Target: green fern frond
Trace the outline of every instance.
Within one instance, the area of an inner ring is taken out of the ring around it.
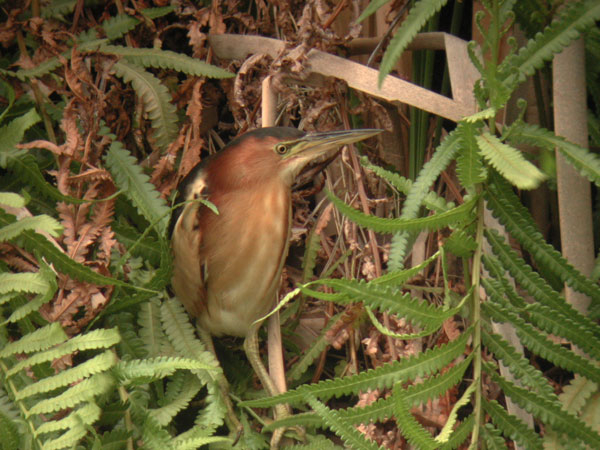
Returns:
[[[534,189],[547,177],[538,168],[525,159],[520,151],[503,143],[496,137],[487,132],[485,132],[475,137],[481,153],[499,173],[520,189]]]
[[[321,279],[318,283],[328,286],[343,294],[343,298],[337,299],[338,303],[357,302],[364,301],[366,305],[401,317],[405,317],[410,321],[429,328],[439,326],[447,319],[460,311],[463,305],[447,310],[416,298],[411,297],[410,293],[405,293],[372,283],[367,283],[355,280],[329,279]]]
[[[36,274],[40,277],[47,283],[48,287],[44,292],[40,293],[30,300],[21,306],[14,309],[8,318],[4,323],[14,323],[22,319],[38,309],[43,305],[51,301],[58,287],[58,285],[54,271],[42,261],[40,261],[40,268]]]
[[[24,217],[4,227],[0,228],[0,242],[4,242],[12,239],[27,230],[47,232],[47,233],[54,237],[59,237],[63,229],[62,225],[55,219],[47,215],[43,214],[38,216]]]
[[[15,151],[15,146],[21,142],[26,131],[41,120],[35,109],[31,109],[30,111],[16,118],[6,125],[0,128],[0,167],[6,168],[7,163],[6,156],[9,155]]]
[[[180,450],[194,450],[200,448],[205,448],[207,445],[210,448],[231,448],[233,444],[232,440],[225,437],[211,435],[208,431],[197,427],[195,427],[188,431],[180,434],[171,440],[169,448]]]
[[[76,0],[53,0],[49,6],[42,7],[40,14],[42,18],[46,19],[55,18],[59,18],[65,15],[72,13],[75,6],[77,2]]]
[[[150,415],[162,426],[167,426],[179,412],[186,408],[194,397],[201,389],[202,385],[198,378],[190,373],[178,372],[176,375],[183,381],[177,385],[178,389],[174,388],[177,380],[171,380],[167,387],[167,394],[160,408],[149,410]],[[176,390],[176,392],[171,392]]]
[[[439,397],[447,392],[451,388],[455,386],[461,382],[465,373],[473,358],[472,353],[462,361],[447,369],[443,373],[430,377],[421,383],[414,384],[403,390],[403,398],[410,407],[418,404],[422,404]],[[394,387],[394,392],[397,390]]]
[[[73,411],[67,416],[62,419],[49,421],[42,424],[36,431],[37,436],[44,434],[67,429],[74,428],[82,424],[91,425],[99,419],[102,411],[95,403],[89,402]]]
[[[540,371],[530,364],[528,360],[509,343],[499,335],[494,333],[489,333],[484,328],[482,331],[482,341],[485,345],[487,349],[491,351],[497,359],[503,362],[504,366],[508,368],[515,378],[519,380],[521,384],[534,390],[542,397],[550,401],[556,400],[553,387],[549,383]]]
[[[11,273],[5,272],[0,274],[0,295],[14,291],[20,292],[35,293],[39,294],[44,293],[51,289],[51,285],[46,277],[39,273],[30,272],[22,273]]]
[[[538,434],[532,430],[519,418],[511,415],[495,400],[487,400],[483,399],[482,404],[483,408],[490,416],[492,421],[501,432],[508,438],[513,440],[519,444],[524,448],[533,450],[537,449],[541,450],[544,448],[542,440]]]
[[[436,14],[447,2],[447,0],[419,0],[410,10],[408,15],[400,28],[396,31],[385,52],[379,69],[378,84],[380,88],[384,79],[393,69],[396,63],[408,45],[413,39],[421,28],[426,24],[428,20]]]
[[[154,130],[153,137],[158,147],[162,149],[166,149],[170,143],[174,140],[178,132],[178,120],[175,106],[171,103],[172,98],[169,92],[165,86],[161,84],[159,80],[150,73],[139,67],[121,60],[115,63],[113,67],[115,74],[126,82],[131,84],[137,95],[142,101],[144,105],[144,109],[151,121]]]
[[[286,373],[286,378],[291,381],[299,380],[301,376],[309,367],[322,353],[329,344],[330,346],[330,341],[327,337],[327,333],[333,325],[337,323],[342,314],[341,312],[330,319],[325,327],[320,331],[319,335],[307,350],[303,353],[299,359]]]
[[[417,448],[425,450],[433,450],[437,448],[438,444],[433,438],[430,433],[421,426],[410,412],[410,408],[408,403],[405,399],[401,383],[398,383],[394,386],[393,395],[395,399],[394,406],[394,415],[398,426],[409,443]]]
[[[477,248],[477,244],[472,234],[463,229],[459,229],[452,232],[452,234],[448,237],[444,243],[444,247],[446,250],[459,257],[466,258],[470,258]]]
[[[591,397],[598,392],[598,383],[595,382],[583,377],[577,375],[569,383],[563,386],[562,393],[558,396],[565,410],[574,414],[579,414],[583,409],[586,404]]]
[[[328,197],[340,212],[359,225],[381,233],[386,233],[411,232],[425,230],[436,230],[460,222],[467,221],[471,218],[471,214],[476,203],[476,196],[470,199],[461,205],[447,211],[430,216],[419,218],[407,219],[403,218],[391,219],[368,215],[349,206],[330,192],[326,192]]]
[[[12,367],[6,372],[7,376],[11,376],[28,367],[32,367],[45,362],[49,362],[62,357],[66,355],[87,350],[105,348],[109,348],[120,342],[120,336],[118,330],[114,329],[99,329],[83,334],[78,335],[71,338],[57,346],[42,352],[37,353],[26,359],[20,361]]]
[[[165,334],[176,353],[184,357],[194,359],[205,365],[209,366],[211,370],[196,370],[192,372],[199,378],[202,383],[207,385],[209,404],[196,420],[196,423],[211,428],[215,428],[221,425],[227,412],[226,407],[218,386],[219,378],[222,374],[222,369],[212,353],[206,351],[204,345],[196,338],[194,330],[189,321],[189,317],[180,302],[175,299],[168,299],[161,304],[161,320]]]
[[[310,385],[304,385],[280,395],[273,397],[242,402],[242,405],[253,407],[268,407],[280,403],[298,404],[303,402],[308,394],[321,399],[327,399],[370,389],[376,389],[391,388],[396,381],[404,381],[431,374],[446,366],[452,361],[463,353],[467,341],[472,331],[467,329],[459,338],[446,344],[426,351],[421,354],[354,375],[346,377],[323,381]]]
[[[27,204],[26,199],[22,196],[18,194],[11,192],[0,192],[0,207],[8,206],[15,208],[22,208]]]
[[[104,395],[110,391],[115,387],[114,377],[105,373],[99,373],[83,380],[55,397],[50,397],[37,402],[29,411],[29,415],[40,414],[49,414],[64,410],[68,408],[72,408],[82,403],[90,401],[96,397]]]
[[[592,448],[600,448],[600,435],[572,414],[562,410],[559,401],[551,402],[536,395],[523,388],[517,386],[513,383],[498,375],[495,368],[492,364],[484,362],[483,367],[485,371],[489,374],[494,382],[498,384],[504,394],[511,398],[518,405],[545,423],[549,424],[557,431],[564,433],[573,439],[581,440]]]
[[[372,285],[378,285],[392,287],[402,286],[405,282],[418,274],[427,267],[440,256],[440,252],[436,252],[420,264],[404,270],[389,271],[389,272],[371,281]]]
[[[26,81],[33,78],[40,78],[49,74],[63,64],[58,57],[51,57],[40,63],[35,67],[28,69],[22,69],[10,74],[16,76],[21,81]],[[77,47],[80,52],[97,50],[105,41],[104,39],[94,39],[82,43]],[[71,57],[71,51],[67,50],[61,54],[62,61],[69,60]]]
[[[527,304],[515,291],[511,286],[502,285],[498,280],[486,279],[481,281],[492,301],[499,305],[516,311],[525,319],[542,330],[547,332],[567,339],[592,356],[596,358],[600,358],[600,341],[595,334],[585,328],[580,327],[576,324],[568,317],[561,312],[540,303]],[[486,268],[489,264],[489,257],[486,257]],[[503,296],[509,300],[510,305],[504,300]]]
[[[461,396],[454,404],[446,422],[438,435],[435,440],[440,443],[445,443],[449,442],[451,437],[453,433],[453,429],[458,419],[458,412],[462,407],[471,402],[471,398],[477,387],[476,383],[471,383],[469,386]]]
[[[105,45],[100,48],[100,52],[124,57],[130,63],[144,67],[149,67],[176,70],[190,75],[199,76],[203,76],[211,78],[230,78],[236,75],[226,70],[180,53],[159,49],[139,48]]]
[[[58,248],[45,237],[36,233],[26,230],[17,237],[20,246],[26,250],[35,253],[43,254],[45,259],[50,263],[52,263],[57,270],[78,280],[84,281],[103,286],[106,285],[113,285],[125,288],[154,293],[157,292],[116,279],[104,276],[86,266],[75,261]],[[0,210],[0,227],[8,225],[15,221],[14,216],[6,214]]]
[[[0,351],[0,358],[3,358],[20,353],[32,353],[44,350],[54,345],[59,344],[67,340],[67,336],[59,323],[51,323],[28,334],[16,341],[6,344]]]
[[[535,70],[541,68],[544,62],[552,59],[555,54],[559,53],[573,41],[578,38],[582,32],[595,26],[595,22],[600,19],[600,4],[594,0],[583,0],[581,1],[568,3],[551,25],[545,28],[543,32],[537,33],[519,53],[508,58],[501,66],[516,68],[517,74],[512,74],[505,80],[505,84],[513,86],[520,82],[524,81],[526,76],[532,76]]]
[[[118,14],[102,22],[101,27],[109,40],[113,40],[121,38],[131,31],[140,23],[139,20],[131,16],[124,14]],[[81,37],[77,40],[80,42],[82,41]]]
[[[160,302],[157,300],[151,300],[141,305],[138,317],[138,322],[140,326],[139,335],[147,352],[147,356],[152,357],[159,356],[162,352],[162,346],[166,338],[160,322]]]
[[[362,166],[371,171],[388,182],[396,189],[403,194],[407,194],[411,191],[413,184],[411,180],[398,174],[399,173],[389,171],[381,167],[371,163],[365,155],[360,161]],[[443,197],[439,196],[433,191],[429,191],[423,198],[423,205],[429,210],[436,212],[443,212],[455,207],[454,202],[447,202]]]
[[[469,188],[483,182],[487,177],[487,170],[483,164],[475,136],[475,127],[472,123],[464,122],[459,125],[458,132],[460,139],[461,148],[457,157],[457,167],[456,171],[462,186]]]
[[[500,177],[494,175],[493,182],[488,187],[484,195],[488,205],[494,215],[533,257],[538,263],[542,264],[569,286],[578,291],[584,293],[592,298],[600,298],[600,286],[590,280],[575,268],[551,245],[546,242],[543,236],[538,230],[529,212],[521,203],[508,184],[502,181]]]
[[[138,165],[136,160],[113,135],[109,135],[113,140],[105,156],[105,161],[114,178],[117,185],[127,196],[133,204],[146,219],[152,224],[156,224],[157,230],[159,237],[164,237],[168,224],[169,209],[165,201],[161,198],[154,185],[151,184],[148,175],[142,172],[142,168]]]
[[[438,448],[445,450],[454,450],[458,448],[463,444],[466,439],[470,436],[474,426],[474,415],[472,414],[462,421],[462,422],[454,431],[450,437],[448,441]]]
[[[361,22],[368,17],[373,14],[378,10],[384,5],[390,1],[391,0],[371,0],[369,4],[361,14],[357,20],[356,19],[356,23],[360,23]]]
[[[18,152],[6,154],[6,167],[20,177],[24,179],[28,180],[28,188],[41,194],[53,200],[78,204],[87,203],[88,200],[76,198],[68,195],[64,195],[55,187],[46,180],[39,167],[34,156],[30,154],[22,154]],[[0,162],[4,156],[0,154]]]
[[[431,186],[442,172],[453,159],[460,146],[460,140],[456,131],[453,131],[443,140],[429,161],[425,164],[417,177],[404,203],[400,219],[410,219],[418,217],[420,209],[424,199],[427,195]],[[402,268],[404,259],[408,250],[409,234],[404,232],[393,235],[388,265],[389,270],[397,270]]]
[[[18,401],[28,397],[41,393],[46,393],[88,377],[106,371],[115,365],[116,361],[116,356],[112,351],[108,350],[72,368],[64,370],[56,375],[42,379],[18,391],[15,396]]]
[[[597,326],[593,321],[576,310],[562,297],[555,291],[521,258],[506,243],[503,237],[498,234],[495,230],[490,230],[486,232],[486,237],[491,246],[493,251],[498,257],[502,264],[510,273],[517,282],[525,289],[538,301],[551,308],[559,311],[566,317],[579,327],[592,334],[596,334],[598,330]]]
[[[44,442],[43,446],[44,450],[57,450],[72,447],[76,445],[88,432],[86,428],[81,424],[79,424],[73,428],[70,428],[68,431],[57,438],[49,441]]]
[[[583,175],[598,186],[600,186],[600,159],[597,155],[582,147],[572,143],[548,130],[538,126],[524,123],[520,121],[512,125],[510,130],[509,139],[514,142],[532,145],[546,149],[553,152],[556,148],[564,156],[571,165]]]
[[[534,303],[524,308],[531,323],[548,333],[563,337],[597,360],[600,360],[600,339],[585,329],[580,328],[567,317],[551,308],[539,303]]]
[[[490,423],[486,423],[484,426],[480,427],[480,432],[482,437],[485,441],[486,445],[486,449],[493,450],[504,450],[507,448],[505,440],[502,438],[501,431],[497,429]]]
[[[600,382],[600,370],[586,359],[576,354],[572,351],[553,342],[545,335],[510,310],[491,302],[486,302],[482,305],[482,309],[491,317],[498,322],[509,320],[514,327],[520,340],[529,350],[560,367],[573,372],[578,373],[593,381]]]
[[[311,408],[321,417],[331,430],[335,432],[350,448],[373,449],[379,449],[381,448],[374,442],[368,439],[354,427],[340,419],[337,412],[328,408],[313,396],[309,394],[306,399]]]
[[[144,384],[148,383],[148,380],[153,380],[160,379],[172,374],[177,370],[183,369],[192,370],[204,370],[206,371],[215,370],[213,366],[206,364],[194,359],[178,357],[156,357],[154,358],[148,358],[140,360],[121,361],[113,368],[113,372],[120,382],[123,384],[135,383],[137,379],[143,379]]]

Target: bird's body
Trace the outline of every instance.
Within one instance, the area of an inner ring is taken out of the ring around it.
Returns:
[[[276,167],[277,160],[261,154],[251,142],[258,138],[263,138],[263,129],[246,134],[242,139],[247,144],[242,147],[237,140],[195,171],[182,183],[183,199],[205,198],[216,206],[218,214],[199,202],[186,204],[175,225],[174,233],[185,238],[173,241],[174,261],[173,285],[177,296],[191,314],[198,318],[202,327],[214,335],[246,336],[251,324],[268,313],[274,303],[288,246],[291,223],[291,187],[295,177],[288,171]],[[273,146],[284,137],[297,138],[305,134],[295,129],[280,128],[278,136],[269,136]],[[221,173],[226,167],[230,170],[229,174]],[[188,264],[191,260],[199,264]]]
[[[202,162],[180,183],[177,203],[185,203],[176,211],[172,225],[172,245],[174,260],[172,284],[176,295],[191,315],[197,317],[205,339],[212,348],[211,335],[245,336],[244,347],[249,360],[266,390],[272,395],[279,393],[264,367],[259,354],[257,333],[259,322],[274,306],[280,283],[281,273],[288,250],[291,225],[291,189],[296,178],[310,163],[333,156],[342,145],[361,140],[379,133],[381,130],[355,130],[308,134],[293,128],[273,127],[251,131],[234,140],[218,153]],[[239,427],[232,405],[228,402],[229,415],[232,426]],[[219,383],[227,401],[227,383],[223,378]],[[280,404],[277,417],[284,417],[288,410]],[[217,208],[218,214],[203,202],[193,200],[207,200]],[[272,436],[272,446],[276,447],[281,434]]]

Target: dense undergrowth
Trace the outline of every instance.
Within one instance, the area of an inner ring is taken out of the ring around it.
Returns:
[[[413,180],[402,176],[403,171],[346,153],[327,181],[326,197],[313,198],[317,188],[297,190],[292,249],[284,277],[282,318],[291,391],[269,399],[254,387],[251,369],[239,363],[239,343],[226,342],[220,352],[223,369],[195,335],[193,324],[169,290],[171,266],[167,229],[175,185],[201,159],[221,147],[224,140],[259,123],[260,80],[268,73],[283,74],[302,59],[254,57],[242,62],[215,61],[206,42],[207,32],[273,35],[300,46],[334,51],[356,35],[354,26],[344,37],[330,27],[335,9],[324,11],[321,2],[286,2],[270,7],[262,2],[216,2],[207,7],[184,3],[174,6],[54,0],[24,8],[16,2],[5,1],[0,40],[5,49],[0,64],[0,245],[2,249],[0,281],[0,446],[7,449],[116,448],[230,448],[233,439],[222,432],[226,410],[215,381],[222,369],[229,378],[244,429],[237,448],[267,448],[269,406],[286,401],[297,413],[282,423],[306,428],[306,442],[297,442],[297,448],[403,448],[408,442],[417,448],[505,448],[510,440],[524,448],[600,448],[599,398],[600,286],[571,266],[540,232],[517,192],[536,188],[554,176],[539,169],[539,160],[557,150],[585,177],[600,186],[600,159],[594,154],[520,118],[508,124],[497,121],[517,87],[584,32],[592,57],[600,42],[595,23],[600,17],[599,1],[572,2],[545,24],[520,4],[516,16],[531,33],[526,45],[501,56],[499,49],[515,21],[514,1],[487,0],[474,20],[486,38],[470,45],[470,57],[482,78],[474,87],[479,112],[450,127]],[[333,82],[325,86],[281,86],[281,124],[324,130],[354,123],[396,131],[386,109],[372,99]],[[446,2],[423,0],[415,3],[387,45],[380,66],[381,80],[391,72],[406,46]],[[564,301],[563,284],[592,298],[588,314],[581,313]],[[411,268],[407,258],[423,236],[428,237],[424,259]],[[507,341],[499,324],[511,324],[524,352]],[[371,214],[355,209],[361,191],[369,190]],[[374,142],[362,149],[373,160],[384,161]],[[363,20],[387,2],[372,1],[361,16]],[[536,155],[517,149],[522,143],[540,150]],[[502,226],[491,227],[486,207]],[[402,8],[394,2],[390,15]]]

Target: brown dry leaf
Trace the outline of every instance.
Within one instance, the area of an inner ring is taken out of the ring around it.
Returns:
[[[188,26],[188,32],[189,42],[192,47],[193,51],[192,56],[196,58],[200,58],[204,56],[206,44],[207,35],[200,30],[205,24],[199,21],[193,21]]]
[[[458,329],[458,325],[454,319],[454,318],[450,317],[444,321],[443,324],[443,328],[445,333],[448,338],[449,341],[452,341],[460,337],[460,330]]]

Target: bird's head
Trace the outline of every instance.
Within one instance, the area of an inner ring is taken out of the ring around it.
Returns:
[[[373,129],[365,129],[334,131],[315,133],[306,133],[295,128],[281,127],[267,127],[248,132],[237,138],[227,145],[210,164],[211,177],[213,182],[245,186],[249,187],[258,183],[265,183],[277,179],[282,181],[285,185],[291,186],[298,175],[311,163],[319,162],[335,155],[338,150],[344,145],[363,140],[380,133],[383,130]]]

